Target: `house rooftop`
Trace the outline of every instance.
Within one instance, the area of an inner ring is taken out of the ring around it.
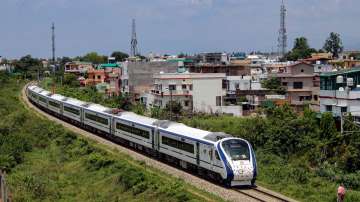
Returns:
[[[325,77],[334,76],[341,75],[345,74],[354,73],[360,72],[360,66],[356,66],[358,67],[354,67],[350,69],[346,69],[338,71],[330,72],[325,72],[320,74],[321,77]]]

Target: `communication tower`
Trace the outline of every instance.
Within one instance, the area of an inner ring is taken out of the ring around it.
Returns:
[[[282,57],[286,54],[287,42],[287,38],[286,25],[285,21],[286,17],[286,10],[285,5],[283,0],[280,8],[280,25],[278,41],[279,56]]]
[[[130,55],[133,56],[139,55],[137,44],[138,43],[137,39],[136,28],[136,24],[135,19],[132,19],[132,30],[131,45],[131,50]]]

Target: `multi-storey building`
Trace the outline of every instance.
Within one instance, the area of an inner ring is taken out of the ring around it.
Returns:
[[[92,64],[92,63],[76,61],[72,62],[67,62],[65,65],[65,73],[72,73],[79,74],[87,72],[89,70],[94,68]]]
[[[154,86],[147,98],[146,102],[148,107],[154,106],[165,107],[168,102],[173,101],[180,102],[184,109],[190,110],[195,112],[216,113],[229,113],[238,116],[242,116],[242,107],[234,105],[232,106],[227,106],[223,100],[226,94],[226,82],[224,82],[226,78],[225,73],[162,73],[158,74],[154,74]]]
[[[322,73],[320,76],[321,83],[320,96],[320,112],[332,112],[334,116],[339,117],[345,113],[350,113],[354,116],[360,118],[360,67],[354,67],[356,68],[349,69],[333,72]]]
[[[314,110],[319,111],[319,102],[320,80],[318,74],[314,73],[314,69],[313,65],[304,62],[300,62],[296,63],[278,69],[280,70],[276,73],[271,73],[270,77],[276,77],[280,80],[282,85],[286,90],[286,96],[289,103],[297,109],[301,110],[305,104],[310,104]]]

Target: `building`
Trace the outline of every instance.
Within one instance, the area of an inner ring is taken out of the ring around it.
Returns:
[[[153,84],[153,75],[160,72],[168,73],[173,72],[177,72],[178,66],[178,62],[152,62],[138,61],[134,62],[129,61],[122,63],[124,69],[123,74],[121,78],[122,82],[122,92],[132,94],[135,100],[139,100],[141,96],[148,93],[152,90]]]
[[[94,68],[92,64],[93,63],[85,62],[76,61],[72,62],[67,62],[65,65],[65,70],[64,68],[65,73],[72,73],[79,74],[87,72],[89,70]]]
[[[313,65],[303,62],[299,62],[283,67],[284,68],[279,68],[279,72],[275,73],[271,73],[270,77],[274,77],[279,78],[283,87],[286,89],[286,96],[289,103],[298,110],[302,110],[305,105],[310,104],[316,112],[319,110],[319,100],[320,82],[320,78],[318,74],[314,73],[314,69]]]
[[[339,117],[345,113],[350,113],[354,116],[359,120],[360,118],[360,67],[355,67],[355,68],[338,71],[334,72],[322,73],[320,76],[320,83],[321,81],[320,90],[320,112],[332,112],[335,117]]]
[[[110,64],[103,64],[99,65],[97,69],[92,68],[87,71],[88,78],[81,83],[86,86],[91,85],[95,85],[97,88],[99,92],[101,92],[105,93],[110,96],[115,95],[120,95],[121,91],[121,74],[122,76],[121,66],[118,64],[114,64],[108,63]]]
[[[224,86],[224,81],[226,77],[224,73],[161,73],[159,74],[154,74],[154,84],[153,88],[147,97],[146,102],[148,107],[154,106],[165,107],[167,103],[172,100],[175,101],[180,102],[184,109],[196,112],[213,113],[225,113],[232,114],[236,116],[242,116],[242,107],[234,105],[227,105],[223,100],[226,94],[226,86]]]

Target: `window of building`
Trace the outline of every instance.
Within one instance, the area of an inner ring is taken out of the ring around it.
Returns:
[[[184,101],[184,106],[188,107],[189,105],[189,101]]]
[[[221,96],[216,96],[216,106],[221,106]]]
[[[182,89],[185,90],[187,89],[187,85],[186,84],[182,84]]]
[[[303,82],[294,82],[293,84],[293,88],[296,89],[302,89],[303,87]]]
[[[95,75],[93,75],[93,79],[95,79]]]
[[[176,90],[176,85],[171,84],[171,85],[168,86],[169,90]]]
[[[288,84],[288,82],[282,82],[282,86],[287,86]]]
[[[85,118],[86,118],[93,121],[100,123],[104,125],[108,125],[108,119],[92,114],[88,113],[85,113]]]
[[[332,112],[332,105],[326,105],[326,111],[328,112]]]
[[[191,153],[194,153],[194,145],[192,144],[180,141],[170,138],[163,136],[162,137],[162,144],[175,148],[181,150]]]
[[[193,85],[191,84],[190,83],[189,88],[192,92],[193,88]]]
[[[301,69],[301,72],[304,72],[304,69]]]
[[[347,112],[347,107],[341,107],[341,112],[343,113]]]
[[[144,130],[131,126],[121,123],[117,122],[116,124],[116,128],[123,131],[139,136],[144,138],[149,139],[150,136],[149,131]]]
[[[239,89],[239,85],[240,87],[239,83],[236,83],[235,85],[235,89]]]
[[[318,95],[314,95],[313,98],[315,101],[318,101]]]
[[[96,77],[99,79],[101,79],[101,76],[99,75]]]

